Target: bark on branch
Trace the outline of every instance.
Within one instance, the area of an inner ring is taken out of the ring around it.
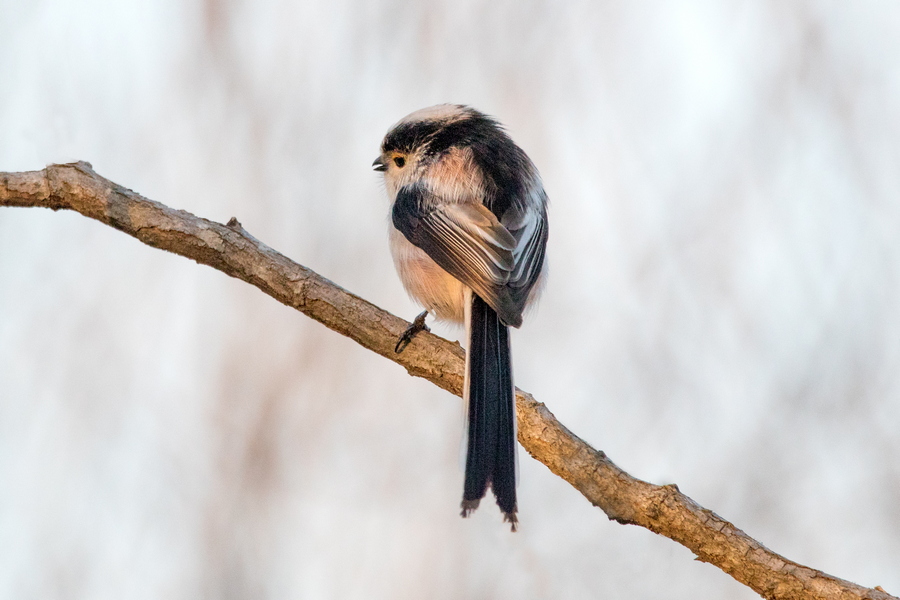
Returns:
[[[87,162],[49,166],[41,171],[0,174],[0,206],[39,207],[74,210],[124,232],[149,245],[193,259],[253,285],[278,300],[406,368],[411,375],[421,377],[456,395],[461,395],[465,355],[459,346],[426,332],[418,335],[403,354],[394,354],[394,345],[408,324],[285,257],[249,235],[234,218],[226,226],[160,204],[97,175]],[[558,422],[544,404],[517,389],[518,439],[530,455],[568,482],[610,518],[621,523],[639,525],[682,544],[696,555],[697,559],[714,565],[766,598],[791,600],[808,599],[846,599],[899,600],[879,588],[869,589],[798,564],[776,554],[721,517],[682,494],[675,485],[658,486],[634,478],[616,466],[603,452],[594,449]]]

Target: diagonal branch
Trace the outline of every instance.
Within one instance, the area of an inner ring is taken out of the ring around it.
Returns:
[[[411,375],[421,377],[454,394],[461,395],[464,371],[464,354],[460,346],[426,332],[417,336],[403,354],[394,354],[394,345],[408,323],[348,292],[314,272],[294,262],[249,235],[234,218],[226,226],[159,204],[98,175],[87,162],[49,166],[41,171],[0,174],[0,206],[41,207],[73,210],[124,232],[149,245],[193,259],[253,285],[269,295],[406,368]],[[685,496],[674,485],[658,486],[633,478],[562,425],[547,408],[528,393],[517,390],[518,439],[530,454],[572,485],[612,520],[641,526],[686,546],[700,560],[714,565],[766,598],[791,600],[808,599],[843,599],[900,600],[879,589],[865,588],[793,562],[768,549],[724,519]]]

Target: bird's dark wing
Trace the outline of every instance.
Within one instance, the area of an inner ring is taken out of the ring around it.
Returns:
[[[507,284],[512,301],[523,309],[532,288],[542,273],[548,232],[548,223],[544,201],[530,204],[525,209],[510,209],[500,221],[516,240],[516,246],[513,251],[513,261],[514,265]]]
[[[505,323],[517,326],[521,323],[521,309],[512,302],[507,287],[512,273],[517,270],[515,255],[517,240],[488,208],[480,204],[443,202],[421,184],[413,184],[399,189],[392,211],[393,224],[411,243],[425,251],[438,265],[470,288],[497,312]]]

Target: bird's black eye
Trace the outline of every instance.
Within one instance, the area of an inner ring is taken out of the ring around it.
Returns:
[[[395,164],[398,168],[400,168],[404,167],[405,163],[405,159],[402,157],[398,156],[393,159]]]

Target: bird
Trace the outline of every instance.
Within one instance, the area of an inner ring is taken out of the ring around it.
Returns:
[[[382,174],[390,205],[389,243],[394,265],[408,295],[425,309],[400,338],[394,351],[401,352],[418,332],[428,329],[424,322],[429,313],[438,320],[465,324],[467,344],[464,395],[467,405],[467,433],[464,483],[461,516],[467,517],[476,509],[490,487],[503,516],[515,532],[518,527],[516,485],[516,422],[509,328],[522,326],[524,310],[536,300],[545,278],[545,253],[548,237],[547,197],[538,170],[523,150],[515,144],[497,120],[466,105],[442,104],[413,112],[391,127],[382,142],[379,156],[371,166]]]

